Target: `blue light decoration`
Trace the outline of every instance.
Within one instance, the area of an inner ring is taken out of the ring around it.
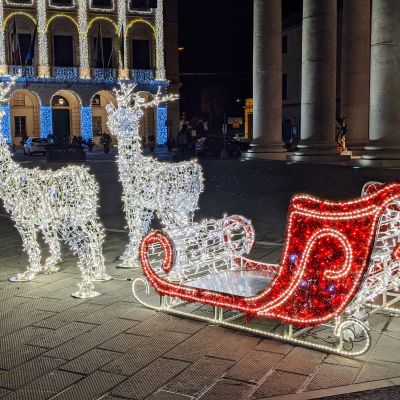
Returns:
[[[82,139],[85,140],[93,139],[93,125],[92,108],[89,106],[82,106],[81,109],[81,131]]]
[[[40,121],[41,133],[41,137],[46,139],[50,135],[54,132],[52,132],[53,127],[52,120],[52,108],[49,106],[41,106],[40,109]]]
[[[167,143],[168,133],[166,122],[167,122],[168,109],[167,106],[159,106],[157,109],[157,144],[160,145],[164,145]]]
[[[3,105],[5,106],[0,106],[0,108],[3,112],[4,113],[3,117],[1,121],[1,128],[3,136],[9,144],[12,142],[11,123],[11,113],[10,106],[8,105]]]

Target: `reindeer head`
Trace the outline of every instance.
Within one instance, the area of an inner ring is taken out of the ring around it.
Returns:
[[[121,82],[119,84],[119,88],[114,89],[114,93],[117,101],[117,108],[112,104],[108,104],[106,108],[109,118],[107,124],[112,134],[117,137],[120,143],[135,140],[140,143],[139,127],[141,118],[143,115],[143,111],[145,108],[156,107],[161,103],[167,102],[177,99],[177,96],[173,95],[162,95],[161,88],[158,91],[153,100],[144,103],[140,101],[141,97],[139,92],[135,92],[136,84],[128,84]]]

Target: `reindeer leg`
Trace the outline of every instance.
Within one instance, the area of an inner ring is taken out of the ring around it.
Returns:
[[[128,219],[128,225],[130,230],[129,237],[129,242],[121,258],[122,262],[119,266],[119,268],[133,268],[138,265],[139,252],[139,248],[140,242],[143,237],[148,231],[150,227],[151,221],[153,217],[153,211],[145,209],[135,209],[135,211],[132,216],[132,217]]]
[[[50,226],[43,230],[43,235],[45,241],[49,247],[50,255],[46,260],[44,265],[43,272],[48,274],[57,272],[61,269],[56,265],[61,261],[61,251],[59,239],[57,233],[57,229],[51,226]]]
[[[37,273],[41,272],[41,252],[39,244],[37,240],[37,233],[34,225],[16,225],[22,239],[24,249],[28,256],[29,260],[29,265],[26,271],[22,274],[18,274],[14,277],[8,279],[13,282],[17,282],[30,281],[34,279]]]
[[[111,276],[106,273],[105,262],[102,250],[104,239],[104,234],[100,224],[97,218],[94,220],[90,220],[85,226],[85,230],[89,238],[91,255],[93,264],[94,273],[93,280],[96,281],[107,281],[112,279]]]
[[[82,277],[82,281],[78,284],[79,290],[71,295],[74,297],[81,298],[92,298],[101,294],[93,290],[94,288],[93,282],[94,278],[94,266],[93,253],[91,247],[91,243],[86,226],[81,226],[77,227],[62,228],[62,235],[64,240],[71,248],[74,253],[78,255],[79,259],[79,264],[78,262]]]

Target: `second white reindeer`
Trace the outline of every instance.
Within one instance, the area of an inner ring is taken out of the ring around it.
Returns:
[[[203,176],[201,167],[196,161],[173,163],[160,162],[151,156],[143,156],[139,128],[144,108],[154,107],[160,104],[177,99],[172,95],[162,96],[160,89],[154,99],[144,104],[140,99],[140,93],[134,92],[136,85],[120,83],[120,90],[114,89],[117,102],[117,108],[110,104],[106,107],[109,116],[108,125],[110,131],[118,140],[118,159],[119,175],[123,188],[123,196],[124,208],[129,231],[129,242],[122,257],[122,267],[129,268],[133,267],[137,262],[140,241],[150,228],[151,220],[156,212],[163,225],[168,228],[187,226],[193,219],[194,213],[198,206],[199,196],[203,189]]]

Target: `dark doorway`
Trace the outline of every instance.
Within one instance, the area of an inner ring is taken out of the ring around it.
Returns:
[[[70,134],[70,111],[67,109],[53,109],[52,113],[53,125],[53,134],[55,138],[55,143],[64,143],[69,142]]]
[[[151,69],[150,46],[149,40],[142,40],[132,39],[132,65],[133,69],[141,69],[146,70]]]
[[[74,67],[73,54],[73,38],[70,36],[54,36],[53,40],[54,48],[54,65],[58,67]]]

